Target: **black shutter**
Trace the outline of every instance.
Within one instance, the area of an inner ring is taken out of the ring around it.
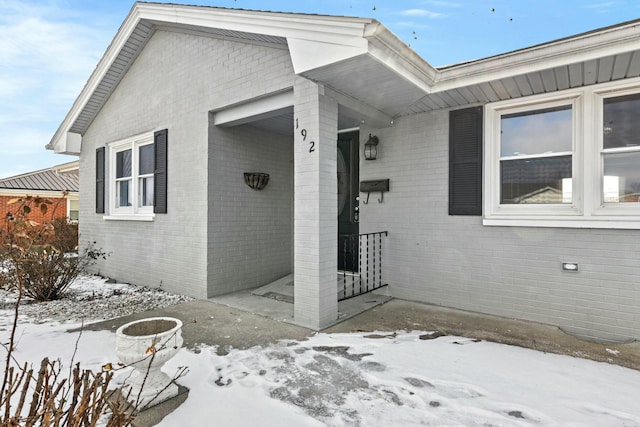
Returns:
[[[167,213],[167,158],[168,130],[166,129],[155,132],[154,137],[155,168],[154,173],[154,213]]]
[[[96,149],[96,213],[105,213],[105,146],[100,148]]]
[[[482,215],[482,132],[483,126],[482,107],[450,111],[449,130],[449,215]]]

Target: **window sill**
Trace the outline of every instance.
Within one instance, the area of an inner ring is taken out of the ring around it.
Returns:
[[[525,218],[496,218],[498,217],[489,218],[485,217],[483,220],[483,226],[502,226],[525,227],[540,227],[563,228],[579,228],[602,229],[640,229],[640,217],[627,217],[623,218],[617,217],[603,217],[593,218],[593,217],[581,219],[575,218],[541,218],[537,219]]]
[[[109,221],[154,221],[155,214],[123,214],[121,215],[111,215],[103,216],[103,219]]]

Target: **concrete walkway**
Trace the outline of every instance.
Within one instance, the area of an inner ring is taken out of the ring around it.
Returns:
[[[585,341],[566,334],[557,327],[548,325],[469,312],[395,299],[385,304],[374,308],[322,332],[329,333],[348,332],[360,330],[375,331],[416,330],[439,331],[448,335],[454,335],[523,347],[545,352],[562,354],[615,364],[640,371],[640,341],[625,344],[597,343]]]
[[[393,299],[382,305],[378,305],[321,332],[332,333],[413,330],[438,331],[448,335],[456,335],[529,348],[541,351],[579,357],[616,364],[640,371],[640,342],[624,344],[603,344],[588,342],[569,336],[556,327],[534,323],[444,308],[431,305]],[[255,346],[266,346],[283,339],[304,340],[316,332],[305,328],[210,301],[192,301],[163,309],[141,313],[85,326],[85,330],[115,330],[125,323],[143,318],[159,316],[177,317],[183,321],[183,335],[185,346],[196,351],[200,345],[218,346],[217,353],[224,356],[231,348],[245,349]],[[134,425],[138,427],[154,426],[186,399],[184,394],[140,413]]]

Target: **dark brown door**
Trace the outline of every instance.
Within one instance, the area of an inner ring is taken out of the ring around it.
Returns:
[[[338,200],[338,268],[341,270],[358,272],[358,244],[359,222],[359,135],[358,131],[339,134],[337,145]]]

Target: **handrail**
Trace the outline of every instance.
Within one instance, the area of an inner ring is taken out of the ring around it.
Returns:
[[[382,240],[383,236],[388,238],[388,231],[377,232],[358,234],[347,234],[339,235],[339,242],[341,246],[342,271],[338,273],[342,275],[342,288],[338,293],[338,301],[343,300],[357,296],[380,288],[387,285],[382,281],[382,263],[383,253]],[[351,279],[347,280],[348,275]]]

